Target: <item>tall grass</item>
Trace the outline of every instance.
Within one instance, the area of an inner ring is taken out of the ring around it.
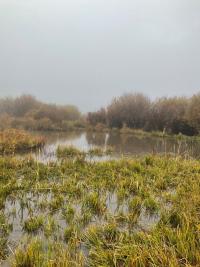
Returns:
[[[42,147],[45,143],[45,139],[42,137],[38,136],[34,136],[23,130],[9,129],[5,130],[0,132],[0,153],[3,154],[8,154],[17,152],[21,152],[33,149]]]

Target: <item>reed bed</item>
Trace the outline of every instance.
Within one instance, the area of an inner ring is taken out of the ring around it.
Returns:
[[[45,143],[45,139],[42,137],[38,136],[34,136],[27,132],[23,130],[11,129],[7,129],[5,130],[0,132],[0,154],[12,154],[18,152],[24,152],[30,150],[36,149],[37,148],[41,148]]]
[[[114,160],[100,162],[81,160],[76,157],[68,157],[53,163],[44,164],[31,159],[17,159],[13,157],[0,157],[0,256],[2,260],[7,258],[10,265],[15,267],[28,266],[92,266],[116,267],[133,266],[200,266],[200,162],[179,157],[174,158],[170,156],[151,156],[141,158]]]

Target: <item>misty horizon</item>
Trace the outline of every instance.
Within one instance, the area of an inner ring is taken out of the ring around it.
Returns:
[[[78,108],[78,109],[82,114],[86,114],[92,112],[100,111],[102,109],[106,109],[115,99],[119,99],[124,96],[130,95],[132,96],[137,95],[141,95],[145,97],[149,98],[150,102],[153,103],[166,98],[166,99],[170,99],[177,98],[177,99],[181,98],[188,99],[188,100],[195,95],[200,95],[200,91],[198,91],[194,94],[182,95],[170,95],[172,96],[166,95],[155,97],[151,97],[148,95],[138,91],[130,91],[128,92],[122,93],[122,94],[118,96],[114,96],[104,105],[97,107],[92,110],[85,110],[87,111],[82,110],[79,106],[73,103],[67,102],[66,103],[64,102],[58,103],[60,102],[52,102],[41,99],[33,94],[25,93],[24,93],[17,95],[6,95],[0,96],[0,100],[7,99],[11,99],[16,100],[17,98],[26,97],[30,97],[42,103],[43,104],[60,106],[61,107],[68,106],[72,106]]]
[[[83,112],[96,110],[109,104],[112,99],[126,93],[141,92],[153,99],[164,96],[190,96],[198,92],[200,88],[199,66],[200,58],[199,48],[200,44],[200,21],[199,17],[200,5],[199,0],[170,0],[166,1],[152,0],[128,0],[122,1],[78,0],[68,1],[60,0],[56,1],[50,0],[1,0],[0,5],[0,97],[10,96],[14,97],[24,94],[30,94],[42,101],[49,103],[76,105]]]

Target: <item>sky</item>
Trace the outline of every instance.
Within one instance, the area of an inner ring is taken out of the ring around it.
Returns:
[[[95,110],[109,103],[113,97],[129,92],[141,92],[152,98],[163,96],[186,95],[192,95],[200,90],[200,0],[194,0],[0,0],[0,97],[9,96],[17,96],[21,94],[32,94],[42,101],[61,104],[73,104],[79,106],[80,110],[84,112]]]

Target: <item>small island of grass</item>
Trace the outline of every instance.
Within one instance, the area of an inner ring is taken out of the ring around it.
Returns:
[[[13,129],[7,129],[3,131],[0,131],[0,154],[10,154],[18,152],[23,152],[31,150],[38,148],[41,148],[45,143],[45,139],[41,136],[36,136],[29,133],[23,130]]]

